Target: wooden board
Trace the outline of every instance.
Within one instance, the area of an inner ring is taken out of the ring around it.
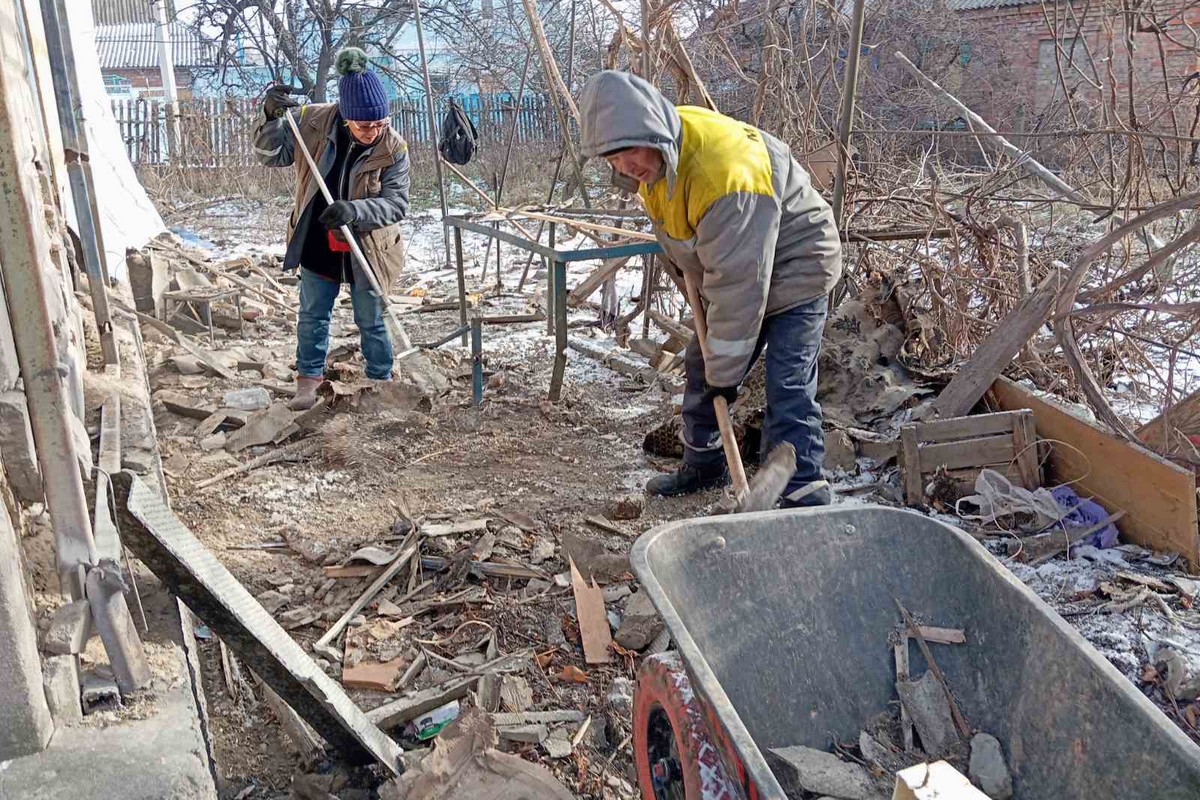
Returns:
[[[1002,464],[1012,461],[1015,453],[1012,433],[964,441],[919,446],[919,459],[923,472],[931,472],[941,467],[951,470]]]
[[[586,664],[599,664],[610,663],[612,659],[610,648],[612,642],[611,631],[606,612],[602,592],[593,579],[591,585],[585,582],[572,558],[569,562],[572,586],[577,608],[577,616]]]
[[[1192,573],[1200,567],[1200,534],[1197,529],[1196,487],[1194,474],[1137,445],[1126,442],[1057,406],[1032,395],[1029,391],[1006,379],[1000,377],[990,391],[1000,408],[1007,410],[1029,408],[1033,412],[1037,436],[1044,440],[1052,440],[1047,483],[1053,485],[1070,482],[1081,495],[1093,497],[1111,513],[1125,509],[1126,515],[1117,525],[1126,540],[1158,551],[1176,551],[1188,560]]]
[[[955,376],[933,404],[933,410],[940,418],[966,416],[986,392],[990,384],[997,378],[1044,323],[1049,315],[1059,290],[1061,277],[1057,269],[1046,276],[1033,293],[1028,296],[1006,317],[996,327],[991,335],[977,348],[972,356],[956,372]]]
[[[1003,433],[1010,433],[1013,429],[1016,415],[1009,412],[993,413],[916,423],[916,435],[919,442],[934,441],[942,442],[957,439],[974,438]]]

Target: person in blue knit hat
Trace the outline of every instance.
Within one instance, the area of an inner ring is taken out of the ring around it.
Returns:
[[[389,100],[379,77],[371,71],[365,51],[350,47],[339,52],[335,64],[340,77],[337,103],[297,105],[284,85],[269,88],[263,102],[264,119],[255,132],[254,148],[262,165],[279,167],[294,166],[296,174],[295,202],[290,220],[284,270],[300,269],[300,301],[296,353],[297,393],[290,406],[296,411],[313,407],[324,376],[332,311],[342,285],[349,284],[368,379],[389,380],[392,373],[393,351],[384,322],[386,298],[373,296],[368,278],[362,275],[338,229],[345,224],[353,229],[385,295],[393,286],[403,267],[405,247],[399,224],[409,211],[410,172],[406,141],[389,125]],[[283,115],[293,112],[303,145],[312,155],[335,202],[328,204],[321,194],[304,158],[296,158],[296,140]]]

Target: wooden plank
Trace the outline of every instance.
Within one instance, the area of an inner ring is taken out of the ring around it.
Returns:
[[[931,472],[940,467],[952,470],[1007,463],[1014,458],[1013,438],[1011,434],[1006,434],[964,441],[918,446],[919,464],[923,472]]]
[[[276,718],[288,738],[296,748],[302,764],[308,767],[317,764],[324,758],[325,752],[322,741],[306,722],[264,681],[262,685],[263,700]]]
[[[568,305],[575,308],[593,294],[606,280],[614,275],[630,260],[630,256],[611,259],[605,259],[602,264],[572,290],[568,296]]]
[[[1138,428],[1135,432],[1139,439],[1149,447],[1164,455],[1177,456],[1191,463],[1200,463],[1199,448],[1193,446],[1182,437],[1192,434],[1200,434],[1200,390],[1185,397],[1165,412]]]
[[[1021,485],[1030,490],[1038,488],[1041,484],[1041,480],[1036,433],[1032,412],[1028,410],[1018,412],[1017,420],[1013,432],[1013,443],[1017,471],[1020,477]]]
[[[921,474],[921,465],[917,435],[915,425],[904,425],[901,431],[901,466],[904,482],[906,504],[911,505],[916,505],[922,502],[924,490]]]
[[[594,578],[590,587],[584,580],[573,560],[569,559],[569,564],[580,632],[586,661],[588,665],[610,663],[612,659],[610,648],[612,642],[610,625],[608,621],[601,589],[595,583]]]
[[[1012,360],[1046,321],[1054,304],[1062,278],[1060,270],[1052,270],[1029,296],[998,324],[993,332],[979,347],[967,362],[961,366],[950,383],[934,402],[931,408],[938,417],[959,417],[968,414]]]
[[[1048,466],[1047,483],[1059,484],[1070,482],[1081,495],[1091,496],[1111,513],[1124,509],[1127,513],[1118,523],[1118,528],[1128,541],[1156,550],[1178,552],[1187,559],[1192,573],[1200,567],[1200,534],[1197,530],[1195,474],[1137,445],[1124,441],[1001,377],[991,389],[1000,407],[1006,409],[1030,408],[1033,412],[1037,435],[1053,444]]]
[[[894,644],[895,670],[896,681],[900,683],[909,681],[909,640],[907,634],[902,634],[899,641]],[[903,745],[906,752],[911,752],[914,746],[913,731],[913,723],[905,707],[901,703],[901,721]]]
[[[943,442],[970,437],[974,438],[1013,431],[1018,414],[1014,412],[997,412],[994,413],[952,418],[916,423],[916,434],[919,442]]]

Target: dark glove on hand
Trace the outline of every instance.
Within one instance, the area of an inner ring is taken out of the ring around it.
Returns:
[[[738,389],[736,386],[730,387],[723,387],[715,386],[705,383],[705,392],[715,396],[720,396],[725,398],[728,405],[732,405],[736,401],[738,394]]]
[[[268,119],[282,118],[287,109],[298,107],[300,104],[292,98],[286,87],[280,86],[273,86],[267,92],[264,98],[263,107],[264,113]]]
[[[320,214],[319,220],[326,228],[333,230],[352,223],[356,220],[357,214],[352,203],[344,200],[337,200]]]

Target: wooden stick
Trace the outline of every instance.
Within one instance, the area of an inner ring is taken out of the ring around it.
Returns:
[[[551,222],[608,233],[640,240],[657,242],[655,234],[620,228],[597,223],[547,214],[530,210],[520,209],[513,210],[505,209],[496,209],[507,215],[515,214],[520,216],[547,222]]]
[[[483,199],[495,210],[500,213],[504,213],[506,216],[512,212],[508,209],[499,206],[496,200],[490,196],[451,163],[442,158],[443,163],[447,167]],[[514,220],[510,219],[508,221],[524,236],[528,239],[532,240],[535,238],[527,230]]]
[[[320,639],[313,646],[314,651],[320,652],[329,646],[340,634],[352,618],[357,615],[416,554],[418,549],[418,543],[413,542],[401,550],[384,570]],[[413,539],[413,533],[408,537]]]
[[[244,463],[226,470],[216,475],[195,484],[194,488],[198,490],[207,488],[231,477],[246,473],[259,468],[293,458],[299,458],[311,451],[316,449],[316,442],[310,441],[301,441],[280,448],[264,454]]]
[[[896,604],[908,629],[909,633],[917,642],[930,670],[941,686],[948,702],[953,719],[960,736],[964,739],[970,737],[970,730],[949,687],[947,680],[934,659],[928,644],[912,616],[899,600],[894,598]]]
[[[263,699],[278,721],[285,733],[296,748],[303,765],[310,766],[318,763],[323,759],[325,752],[321,740],[302,718],[267,684],[260,679],[263,692]]]
[[[748,483],[729,413],[727,400],[722,396],[717,396],[712,399],[736,498],[739,503],[748,493]],[[684,278],[688,298],[693,310],[697,338],[707,364],[709,357],[705,311],[697,288],[685,273]]]

